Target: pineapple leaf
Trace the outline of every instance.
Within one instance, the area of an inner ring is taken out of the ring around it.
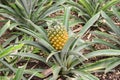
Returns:
[[[0,3],[0,7],[1,7],[10,12],[14,14],[15,14],[14,10],[11,8],[5,5],[1,4]]]
[[[110,40],[114,41],[115,42],[120,45],[120,43],[115,37],[115,36],[105,33],[99,31],[95,31],[91,33],[95,34],[100,37],[107,38]]]
[[[116,15],[120,22],[120,15],[115,6],[112,6],[113,13]]]
[[[69,33],[69,20],[71,7],[67,6],[65,6],[65,10],[64,19],[63,23],[66,28],[66,29]]]
[[[8,21],[0,30],[0,38],[10,26],[10,21]]]
[[[44,46],[42,46],[44,45],[37,42],[29,41],[23,41],[20,43],[25,43],[23,44],[34,46],[40,49],[44,52],[48,54],[52,52]]]
[[[83,55],[88,58],[91,58],[97,56],[116,56],[120,55],[120,50],[108,49],[104,50],[99,50],[91,52],[88,54]]]
[[[18,37],[17,35],[14,35],[12,36],[6,40],[7,41],[3,43],[2,46],[3,47],[5,47],[9,45],[11,41],[12,41]]]
[[[53,77],[49,80],[56,80],[59,76],[59,72],[60,74],[61,67],[57,65],[53,65],[51,69],[52,69],[53,75]]]
[[[6,76],[0,76],[0,80],[11,80]]]
[[[120,59],[117,57],[111,57],[113,58],[108,58],[96,61],[97,62],[85,64],[82,66],[80,66],[82,67],[78,69],[81,70],[92,72],[94,71],[94,72],[98,70],[106,68],[107,69],[110,64],[115,62],[116,61]]]
[[[105,41],[101,39],[97,39],[97,38],[93,40],[93,43],[97,43],[106,45],[112,48],[113,49],[120,49],[118,47],[114,45],[109,42]]]
[[[93,16],[83,27],[77,34],[78,36],[82,37],[85,32],[98,20],[100,16],[100,12],[99,12]]]
[[[119,36],[120,36],[120,31],[119,27],[117,27],[108,15],[103,11],[101,11],[102,18],[103,17],[106,21],[107,25]]]
[[[10,54],[12,51],[21,49],[22,48],[24,44],[20,44],[18,45],[10,46],[6,48],[1,51],[0,52],[0,58],[2,58]]]
[[[15,78],[12,80],[21,80],[23,76],[24,71],[26,66],[22,66],[24,67],[18,68],[18,70],[16,72]]]
[[[49,59],[53,56],[59,52],[53,52],[51,53],[50,53],[46,60],[47,63]]]
[[[21,53],[17,54],[12,54],[10,55],[16,56],[27,57],[31,58],[36,59],[45,63],[46,63],[46,59],[38,55],[30,53]],[[49,63],[51,62],[47,63],[49,65],[52,63]]]
[[[39,18],[39,19],[44,18],[49,15],[55,12],[63,9],[64,8],[58,5],[62,5],[65,1],[66,0],[58,0],[57,2],[50,7],[48,8],[47,9]]]
[[[93,7],[88,0],[79,0],[79,1],[87,10],[89,15],[92,16],[92,13],[94,9],[93,8]]]
[[[2,59],[0,59],[0,62],[11,70],[15,73],[16,71],[13,66],[8,63]]]
[[[70,71],[74,73],[75,74],[77,75],[75,76],[79,75],[79,79],[82,80],[80,79],[85,80],[99,80],[97,77],[87,72],[80,70],[74,70]]]
[[[31,21],[32,20],[27,20],[38,32],[42,34],[45,39],[47,39],[47,35],[46,37],[47,32],[44,30],[42,26],[38,26]]]
[[[88,59],[93,57],[102,56],[119,56],[120,54],[120,50],[108,49],[104,50],[99,50],[91,52],[88,54],[83,55]],[[81,57],[80,59],[73,62],[72,65],[73,66],[75,66],[79,64],[80,62],[81,60],[81,62],[85,61],[85,59]]]
[[[105,73],[109,72],[109,71],[119,65],[120,65],[120,58],[117,59],[113,61],[111,59],[112,62],[108,65],[106,66]]]
[[[45,76],[41,73],[39,72],[41,72],[45,69],[25,69],[24,72],[26,74],[31,74],[31,76],[28,80],[31,80],[31,77],[35,76],[39,77],[40,78],[44,78]]]
[[[103,6],[102,9],[104,12],[106,10],[115,4],[119,2],[120,2],[119,0],[112,0],[110,1]]]

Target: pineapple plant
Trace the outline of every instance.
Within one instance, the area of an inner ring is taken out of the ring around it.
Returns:
[[[90,27],[97,21],[101,14],[101,12],[100,12],[95,15],[86,23],[82,29],[82,30],[77,33],[72,33],[69,28],[69,26],[65,26],[61,25],[58,23],[53,23],[52,25],[48,26],[48,29],[43,29],[39,26],[35,25],[33,22],[29,21],[30,24],[34,27],[35,27],[38,32],[35,32],[28,29],[25,29],[23,30],[19,28],[19,30],[25,32],[30,35],[32,34],[32,36],[36,38],[36,41],[23,41],[24,44],[27,44],[32,45],[41,49],[44,53],[45,54],[47,54],[47,57],[41,58],[42,59],[38,58],[35,59],[39,59],[43,62],[49,66],[49,68],[42,71],[38,74],[41,74],[43,79],[50,80],[57,80],[60,78],[65,78],[62,80],[73,80],[71,79],[78,80],[100,80],[95,76],[90,73],[95,73],[92,71],[98,71],[104,69],[106,70],[104,71],[109,71],[111,70],[106,68],[109,66],[113,66],[111,64],[120,59],[117,57],[109,58],[109,57],[105,59],[99,60],[95,62],[86,64],[86,63],[83,62],[93,57],[102,56],[116,56],[120,55],[120,50],[112,50],[114,49],[104,50],[95,51],[85,54],[83,54],[82,50],[89,47],[90,45],[94,45],[91,42],[82,40],[81,38]],[[68,20],[65,19],[64,25],[67,24]],[[15,54],[18,55],[20,54]],[[21,56],[23,55],[22,53]],[[38,57],[37,55],[35,56]],[[35,58],[35,57],[31,57],[34,58]],[[66,18],[68,18],[67,16]],[[37,76],[36,74],[35,76]],[[105,64],[107,65],[104,65]]]
[[[18,23],[16,24],[22,25],[23,29],[25,27],[32,29],[33,29],[32,26],[30,26],[27,22],[27,20],[30,20],[37,24],[42,25],[44,24],[45,26],[45,19],[49,17],[49,15],[53,13],[62,9],[64,8],[60,7],[58,7],[66,1],[62,1],[60,0],[56,2],[52,0],[0,0],[0,16],[1,16],[10,20],[13,22]]]
[[[82,40],[81,38],[85,33],[98,19],[101,14],[101,12],[98,13],[93,16],[83,27],[81,31],[80,31],[76,34],[71,32],[69,28],[70,28],[68,24],[69,18],[70,10],[67,6],[66,9],[64,19],[64,26],[57,23],[50,26],[47,30],[45,29],[41,26],[36,25],[36,21],[35,22],[33,17],[32,20],[29,20],[29,16],[27,21],[25,18],[26,23],[23,21],[27,26],[32,26],[33,30],[31,28],[25,27],[23,29],[23,25],[20,25],[20,27],[14,27],[18,30],[22,32],[26,33],[31,36],[35,38],[34,40],[29,40],[31,41],[25,40],[27,41],[21,41],[21,43],[22,43],[34,46],[40,49],[41,52],[42,50],[44,54],[47,54],[47,57],[40,56],[36,54],[31,54],[33,53],[29,52],[28,53],[21,50],[18,54],[14,54],[7,53],[7,55],[17,56],[33,58],[45,63],[49,68],[47,69],[51,71],[47,71],[49,72],[44,74],[44,70],[46,70],[46,68],[42,69],[39,68],[35,69],[28,69],[24,70],[24,68],[17,69],[12,65],[8,66],[9,64],[5,61],[3,61],[3,57],[5,57],[6,55],[4,54],[5,52],[0,53],[0,62],[4,65],[12,70],[15,74],[20,72],[21,75],[17,77],[18,78],[20,79],[20,76],[22,77],[23,80],[25,80],[23,74],[31,74],[31,76],[28,80],[32,79],[31,78],[31,77],[36,76],[43,79],[48,78],[45,80],[58,80],[58,79],[63,77],[64,79],[62,80],[99,80],[97,77],[90,73],[96,72],[100,70],[104,69],[107,71],[108,71],[114,66],[112,66],[116,61],[120,60],[120,58],[118,57],[116,57],[120,55],[120,50],[112,50],[114,49],[104,50],[94,51],[89,53],[83,54],[83,49],[93,44],[92,42]],[[112,56],[112,58],[108,58],[91,63],[86,64],[86,63],[83,62],[95,56]],[[14,80],[17,80],[16,76]],[[40,18],[42,17],[45,18],[42,15]],[[35,20],[38,20],[38,19],[35,18]],[[64,0],[59,0],[62,1]]]
[[[68,33],[64,26],[63,26],[59,24],[55,25],[53,25],[49,27],[47,31],[49,33],[47,35],[51,45],[57,50],[61,50],[67,41],[68,39]]]
[[[66,3],[74,7],[71,8],[73,8],[73,12],[74,10],[78,15],[80,17],[81,23],[85,23],[84,24],[93,16],[97,13],[102,10],[103,11],[105,11],[108,15],[112,16],[114,14],[111,12],[111,8],[114,4],[115,5],[120,2],[119,0],[79,0],[76,2],[75,2],[72,0],[68,0]]]

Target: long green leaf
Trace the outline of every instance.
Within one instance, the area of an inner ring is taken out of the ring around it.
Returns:
[[[65,8],[64,19],[63,23],[65,26],[68,32],[69,30],[69,20],[71,7],[67,6],[65,6]]]
[[[81,37],[82,37],[85,32],[98,20],[100,15],[100,12],[99,12],[91,18],[83,27],[78,33],[77,35]]]
[[[44,52],[48,54],[51,52],[51,51],[46,48],[46,47],[41,44],[37,42],[29,41],[23,41],[19,43],[22,43],[36,47],[40,49]]]
[[[88,60],[81,52],[71,51],[67,52],[71,55],[76,55],[80,57],[82,57],[86,60]]]
[[[112,6],[113,13],[116,15],[120,22],[120,14],[117,10],[115,6]]]
[[[36,59],[45,63],[46,63],[46,59],[38,55],[31,53],[21,53],[17,54],[12,54],[10,55],[16,56],[27,57],[31,58]],[[49,63],[51,62],[47,63],[49,65],[52,63]]]
[[[44,78],[45,77],[41,72],[45,70],[43,69],[25,69],[24,72],[24,74],[30,74],[34,76],[36,76],[40,78]],[[31,79],[30,78],[30,80],[31,80]]]
[[[20,9],[15,5],[17,4],[10,4],[11,8],[13,8],[14,12],[15,10],[15,15],[20,16],[18,17],[22,16],[21,17],[23,16],[20,11],[22,10]]]
[[[40,1],[38,4],[38,8],[36,12],[36,14],[39,14],[42,10],[47,1],[48,0],[42,0],[44,1]]]
[[[16,27],[16,29],[21,31],[34,37],[34,38],[41,39],[42,39],[43,36],[40,34],[34,31],[27,28],[20,28]]]
[[[109,42],[105,41],[101,39],[95,39],[94,38],[93,43],[97,43],[107,45],[107,46],[112,48],[115,49],[120,49],[118,47],[114,45]]]
[[[60,74],[61,67],[57,65],[53,65],[52,69],[53,75],[53,77],[49,80],[56,80],[59,76],[59,72]]]
[[[30,7],[28,3],[29,2],[30,4],[31,0],[27,1],[29,0],[20,0],[21,3],[25,10],[26,10],[27,14],[30,14],[30,8],[29,10]]]
[[[15,78],[12,80],[21,80],[22,79],[25,68],[25,66],[23,67],[18,69],[16,73]]]
[[[106,73],[117,66],[120,65],[120,58],[116,60],[111,62],[111,64],[107,65],[105,70],[105,74]]]
[[[67,62],[63,59],[66,59],[67,55],[67,53],[70,49],[71,48],[71,44],[74,44],[72,43],[78,39],[75,37],[70,37],[64,46],[61,52],[61,57],[62,63],[64,60],[65,64]]]
[[[15,28],[26,33],[33,36],[34,38],[38,39],[38,44],[47,49],[48,50],[50,51],[48,52],[54,51],[54,49],[49,42],[44,39],[42,34],[40,34],[34,31],[27,28],[21,29],[23,28]]]
[[[83,43],[75,47],[73,51],[78,52],[84,49],[85,48],[86,48],[94,43],[91,43],[93,42],[89,43]]]
[[[104,50],[100,50],[94,51],[88,54],[83,55],[88,58],[90,58],[98,56],[119,56],[120,54],[120,50],[108,49]]]
[[[103,11],[101,11],[101,14],[104,19],[105,17],[106,22],[113,31],[119,36],[120,34],[120,30],[118,26],[114,24],[114,23],[108,15]]]
[[[11,80],[6,76],[0,76],[0,80]]]
[[[115,4],[119,2],[120,2],[119,0],[110,0],[112,1],[107,1],[109,2],[105,4],[102,8],[103,11],[107,10],[109,8]]]
[[[44,18],[49,15],[55,12],[63,9],[64,8],[58,5],[62,5],[66,0],[58,0],[58,1],[45,11],[40,17],[40,18]]]
[[[79,0],[79,1],[87,10],[89,15],[92,16],[93,12],[93,6],[88,2],[90,1],[84,0]]]
[[[7,10],[12,13],[15,14],[14,10],[11,8],[5,5],[1,4],[0,3],[0,7]]]
[[[42,26],[38,26],[31,21],[32,20],[27,20],[38,32],[42,34],[45,39],[47,39],[46,32],[43,28]]]
[[[8,63],[2,59],[0,59],[0,62],[11,70],[15,73],[16,71],[13,66]]]
[[[75,37],[70,37],[64,46],[61,52],[64,54],[69,51],[70,48],[72,43],[78,39]]]
[[[112,58],[108,58],[100,60],[97,61],[93,63],[85,64],[82,66],[80,67],[83,67],[78,70],[82,70],[91,72],[103,69],[107,68],[105,69],[107,69],[109,65],[113,63],[118,60],[120,59],[118,57],[114,57]]]
[[[2,58],[10,54],[12,51],[21,49],[22,48],[24,44],[20,44],[18,45],[10,46],[6,48],[0,52],[0,58]]]
[[[82,80],[80,79],[85,80],[99,80],[97,77],[87,72],[80,70],[72,70],[73,73],[80,76],[79,79]]]
[[[5,47],[10,44],[11,41],[15,40],[18,36],[14,35],[12,36],[6,40],[7,41],[3,43],[2,46],[3,47]]]
[[[85,57],[89,59],[90,58],[100,56],[119,56],[120,54],[120,50],[108,49],[104,50],[100,50],[94,51],[84,55]],[[75,67],[75,66],[84,61],[85,61],[85,59],[81,57],[80,60],[75,60],[72,64],[73,67]],[[80,62],[80,61],[81,61],[82,62]]]
[[[91,33],[98,35],[96,36],[106,38],[115,42],[120,45],[120,41],[115,38],[116,36],[115,35],[111,35],[103,32],[98,31],[95,31]]]
[[[14,18],[12,18],[14,17],[8,14],[9,12],[8,13],[6,12],[2,13],[0,13],[0,15],[11,20],[15,22],[19,22]]]
[[[0,38],[10,26],[10,21],[8,21],[0,30]]]
[[[71,0],[72,1],[66,1],[66,3],[73,7],[77,8],[77,10],[83,13],[87,11],[80,5],[80,4],[75,2]]]
[[[53,56],[59,52],[53,52],[51,53],[50,53],[46,60],[47,63],[49,59]]]
[[[10,26],[10,30],[14,29],[16,26],[21,25],[17,23],[12,23]]]

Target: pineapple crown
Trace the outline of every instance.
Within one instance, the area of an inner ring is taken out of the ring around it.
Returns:
[[[62,24],[58,21],[55,20],[47,23],[49,29],[50,28],[57,28],[62,27]]]

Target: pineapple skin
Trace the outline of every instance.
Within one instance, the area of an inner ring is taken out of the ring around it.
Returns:
[[[61,51],[64,46],[68,39],[68,33],[66,29],[64,28],[66,27],[60,26],[56,26],[48,28],[48,38],[51,44],[55,49],[59,51],[60,49]]]

